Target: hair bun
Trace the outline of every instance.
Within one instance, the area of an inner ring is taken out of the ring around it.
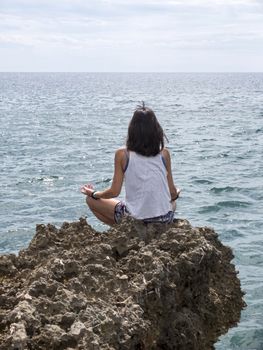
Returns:
[[[141,104],[137,105],[137,108],[135,109],[146,110],[145,103],[146,102],[142,101]]]

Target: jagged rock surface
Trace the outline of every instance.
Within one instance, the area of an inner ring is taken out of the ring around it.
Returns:
[[[78,222],[64,223],[60,229],[52,225],[37,225],[36,234],[27,249],[20,251],[19,255],[6,255],[0,257],[0,346],[0,350],[13,349],[86,349],[102,350],[127,349],[150,349],[205,350],[212,349],[218,337],[239,321],[241,309],[244,307],[243,296],[234,266],[231,262],[233,257],[231,249],[221,244],[215,232],[208,228],[194,228],[185,220],[180,220],[170,225],[152,224],[147,226],[128,218],[120,225],[104,233],[96,232],[83,218]]]

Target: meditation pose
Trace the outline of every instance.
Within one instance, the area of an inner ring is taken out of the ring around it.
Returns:
[[[136,109],[129,124],[126,146],[117,150],[115,154],[114,174],[111,187],[102,191],[96,191],[90,183],[81,187],[81,192],[85,194],[87,204],[96,217],[103,222],[111,226],[120,222],[123,216],[129,215],[146,223],[158,222],[163,223],[170,223],[174,220],[175,202],[179,195],[180,191],[174,184],[171,168],[171,158],[168,149],[164,147],[164,141],[165,135],[152,109],[145,107],[144,103]],[[121,192],[123,180],[125,184],[125,202],[121,201],[116,198]]]

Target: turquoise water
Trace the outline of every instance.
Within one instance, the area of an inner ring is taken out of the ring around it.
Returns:
[[[0,203],[1,207],[0,226],[0,253],[16,252],[28,244],[34,233],[36,224],[49,222],[59,225],[65,220],[70,221],[86,215],[89,222],[100,230],[106,229],[86,209],[83,196],[79,191],[80,184],[92,182],[98,190],[108,186],[112,176],[114,151],[125,143],[127,126],[133,111],[139,101],[144,100],[155,110],[169,140],[168,146],[172,156],[172,166],[176,184],[183,190],[178,206],[177,216],[187,218],[194,225],[213,226],[220,236],[222,241],[233,248],[237,267],[248,306],[243,312],[241,322],[217,343],[216,350],[234,349],[257,350],[263,349],[263,299],[262,182],[263,164],[262,160],[263,108],[262,100],[263,86],[263,74],[183,74],[71,73],[0,73],[0,185]]]

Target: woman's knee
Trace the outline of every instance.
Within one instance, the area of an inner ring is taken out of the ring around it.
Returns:
[[[95,211],[99,211],[99,212],[103,209],[102,206],[102,200],[96,200],[89,196],[87,196],[86,201],[87,204],[90,210],[94,212]]]
[[[94,201],[95,201],[92,197],[88,196],[86,196],[86,202],[90,209],[94,208]]]

